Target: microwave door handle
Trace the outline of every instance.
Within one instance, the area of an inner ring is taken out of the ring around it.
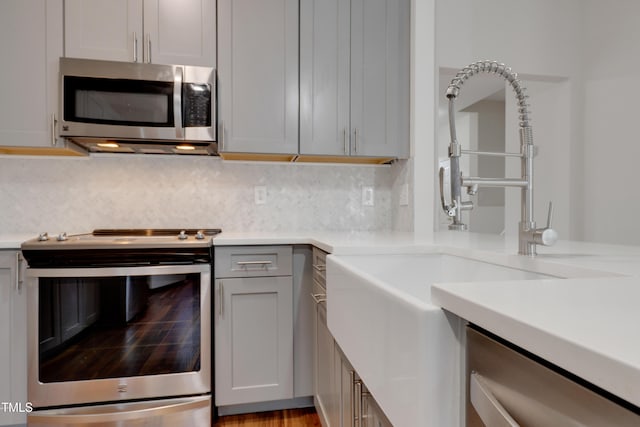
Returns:
[[[176,67],[175,71],[174,80],[174,95],[173,99],[174,119],[174,123],[176,131],[176,139],[185,139],[184,130],[182,118],[182,100],[183,68],[181,67]]]

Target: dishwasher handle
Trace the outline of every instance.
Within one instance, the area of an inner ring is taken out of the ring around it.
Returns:
[[[476,372],[472,372],[470,376],[470,381],[469,390],[471,403],[486,427],[521,427],[510,415],[507,411],[500,403],[493,394],[481,376]]]

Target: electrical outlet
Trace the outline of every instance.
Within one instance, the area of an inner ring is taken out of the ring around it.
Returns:
[[[267,187],[265,186],[254,186],[254,194],[255,204],[257,205],[261,205],[266,204],[267,196]]]
[[[407,183],[400,185],[399,205],[402,206],[408,206],[409,204],[409,188]]]
[[[374,206],[374,189],[375,188],[366,186],[367,187],[362,187],[362,205],[365,206]]]

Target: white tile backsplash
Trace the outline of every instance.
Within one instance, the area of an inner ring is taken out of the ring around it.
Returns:
[[[183,227],[218,227],[231,231],[288,231],[311,230],[352,231],[400,229],[397,209],[392,204],[393,188],[407,177],[403,166],[322,165],[246,162],[227,162],[216,158],[204,157],[98,155],[87,158],[40,158],[0,157],[0,233],[50,231],[83,232],[98,228]],[[375,206],[362,206],[362,186],[373,186],[375,190]],[[267,196],[265,204],[255,205],[254,186],[266,186]],[[407,219],[401,212],[400,219]]]

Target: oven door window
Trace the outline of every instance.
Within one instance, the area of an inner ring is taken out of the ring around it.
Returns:
[[[181,275],[69,278],[40,278],[38,286],[39,299],[39,381],[44,383],[178,373],[199,371],[201,362],[200,321],[200,274]]]
[[[94,78],[70,76],[64,76],[64,117],[65,121],[115,125],[154,127],[174,127],[173,99],[173,83],[169,82],[119,79]]]

